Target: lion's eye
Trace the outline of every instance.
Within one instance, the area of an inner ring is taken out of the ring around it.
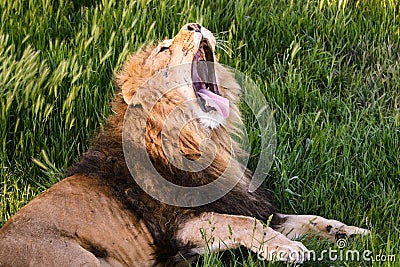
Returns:
[[[170,47],[161,47],[159,51],[159,53],[163,52],[170,49],[168,48]]]

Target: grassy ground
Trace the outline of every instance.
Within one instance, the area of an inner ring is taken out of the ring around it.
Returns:
[[[115,90],[113,76],[128,54],[144,44],[176,34],[183,23],[197,21],[216,33],[226,51],[218,50],[221,62],[234,67],[252,77],[265,92],[266,97],[275,114],[278,133],[277,157],[267,182],[274,194],[278,205],[284,212],[316,214],[372,229],[372,234],[367,238],[355,240],[347,249],[371,250],[374,255],[395,255],[396,260],[365,262],[338,260],[306,263],[306,266],[400,266],[400,194],[399,190],[400,176],[400,41],[400,9],[395,0],[349,1],[322,0],[318,1],[289,1],[275,0],[233,1],[213,0],[201,2],[193,1],[104,1],[72,3],[68,1],[1,0],[0,6],[0,141],[0,225],[31,199],[62,178],[64,170],[78,160],[79,156],[87,147],[87,141],[109,112],[108,101]],[[244,250],[204,256],[200,265],[253,266],[266,265]],[[334,245],[315,240],[304,240],[307,247],[318,252],[328,248],[337,249]]]

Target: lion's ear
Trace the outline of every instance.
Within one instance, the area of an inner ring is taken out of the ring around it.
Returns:
[[[116,76],[116,81],[117,85],[120,89],[125,102],[129,104],[132,98],[140,86],[143,85],[150,75],[150,70],[145,67],[145,61],[151,52],[151,49],[146,49],[135,54],[130,57],[123,66],[120,72]]]
[[[116,76],[116,82],[121,91],[124,101],[128,104],[130,103],[131,99],[136,92],[142,83],[143,84],[142,78],[143,74],[142,66],[136,63],[135,56],[132,56],[124,65],[121,71]]]
[[[128,104],[129,104],[131,100],[137,89],[136,86],[135,81],[131,79],[128,75],[120,73],[120,74],[117,75],[116,79],[118,87],[121,89],[121,93],[125,102]]]

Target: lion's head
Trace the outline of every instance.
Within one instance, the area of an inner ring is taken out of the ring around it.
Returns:
[[[181,75],[189,74],[187,78],[178,77],[188,82],[183,86],[178,86],[175,91],[175,100],[177,92],[182,97],[181,101],[187,101],[192,113],[196,117],[203,127],[212,129],[225,124],[229,118],[237,120],[238,116],[236,104],[238,97],[238,86],[228,71],[217,63],[215,54],[216,40],[210,31],[198,24],[192,23],[185,25],[173,39],[164,40],[157,45],[146,49],[141,52],[137,53],[129,59],[117,76],[117,83],[122,90],[122,94],[125,102],[129,104],[132,98],[143,84],[154,75],[165,70],[168,76],[168,69],[181,68],[172,75]],[[220,86],[222,80],[224,85]]]

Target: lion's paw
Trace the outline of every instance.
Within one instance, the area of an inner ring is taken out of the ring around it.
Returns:
[[[290,240],[286,238],[278,238],[277,240],[273,239],[269,241],[265,242],[261,250],[259,250],[258,255],[259,259],[263,260],[274,261],[281,261],[293,263],[302,263],[309,259],[309,251],[301,242],[295,241]]]
[[[352,238],[358,235],[366,235],[370,234],[370,231],[366,229],[353,226],[349,226],[344,224],[341,224],[336,227],[329,225],[327,226],[327,230],[336,240],[349,237]]]

